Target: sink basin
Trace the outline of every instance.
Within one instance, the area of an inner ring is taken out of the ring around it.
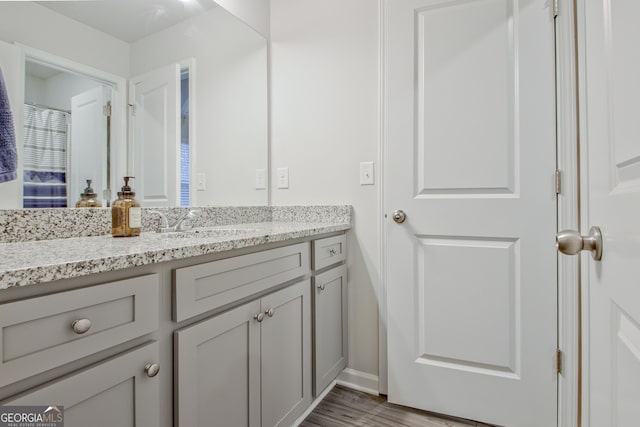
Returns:
[[[182,232],[168,233],[167,236],[173,238],[206,238],[227,237],[240,236],[258,231],[258,229],[252,228],[212,228],[198,228]]]

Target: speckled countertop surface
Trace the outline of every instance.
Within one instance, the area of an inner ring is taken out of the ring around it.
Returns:
[[[56,280],[72,278],[97,273],[221,252],[236,249],[347,230],[351,228],[350,222],[265,222],[209,227],[203,232],[194,234],[186,233],[175,235],[146,232],[137,237],[123,238],[114,238],[109,235],[104,236],[82,237],[52,240],[30,241],[0,244],[0,289],[37,284]]]

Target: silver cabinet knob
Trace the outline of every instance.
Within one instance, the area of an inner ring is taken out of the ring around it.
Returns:
[[[600,228],[595,226],[591,228],[588,236],[581,236],[580,233],[574,230],[564,230],[559,232],[556,236],[556,247],[561,253],[569,255],[575,255],[584,250],[590,251],[594,260],[598,261],[602,259],[603,245],[602,234]]]
[[[265,314],[270,317],[273,317],[275,313],[275,310],[273,308],[269,308],[269,309],[265,311]]]
[[[335,249],[333,249],[333,248],[329,250],[329,254],[331,257],[336,255],[336,253],[337,253]]]
[[[406,214],[401,210],[395,210],[392,215],[392,219],[397,223],[400,224],[406,221]]]
[[[325,286],[327,285],[323,284],[318,284],[317,287],[320,291],[324,291],[325,290]]]
[[[81,318],[83,319],[78,319],[73,321],[71,325],[71,327],[74,333],[79,334],[83,334],[87,332],[90,328],[91,326],[91,322],[90,320],[86,318]]]
[[[159,364],[155,363],[149,363],[145,366],[144,370],[147,376],[151,378],[152,378],[159,374],[160,368]]]
[[[254,317],[255,320],[260,323],[264,320],[265,314],[262,312],[255,314]]]

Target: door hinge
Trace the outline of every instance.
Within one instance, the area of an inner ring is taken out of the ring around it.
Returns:
[[[556,18],[559,14],[559,0],[552,0],[552,8],[553,18]]]
[[[563,373],[563,369],[564,355],[562,351],[563,350],[557,349],[556,352],[556,368],[557,374],[562,375]]]
[[[107,117],[111,117],[112,113],[112,109],[111,104],[110,102],[106,102],[108,103],[103,106],[103,115]]]
[[[557,194],[561,194],[562,190],[562,174],[560,170],[556,170],[554,175],[555,185],[555,193]]]
[[[136,109],[137,109],[135,104],[128,104],[128,105],[130,108],[131,114],[132,116],[136,116]]]

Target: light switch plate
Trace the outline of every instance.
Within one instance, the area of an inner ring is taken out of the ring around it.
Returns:
[[[199,191],[205,191],[206,189],[206,174],[204,173],[197,173],[196,176],[196,190]]]
[[[289,187],[289,173],[288,168],[278,168],[277,171],[277,188],[282,189],[288,189]]]
[[[266,170],[264,169],[256,169],[255,182],[255,189],[260,190],[266,189]]]
[[[374,162],[360,162],[360,185],[372,185],[375,183],[374,176]]]

